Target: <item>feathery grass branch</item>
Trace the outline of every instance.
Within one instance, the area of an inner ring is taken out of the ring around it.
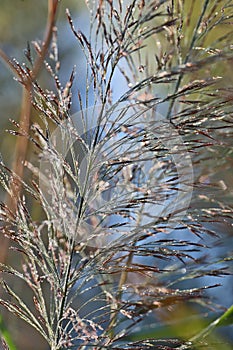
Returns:
[[[24,165],[26,158],[28,146],[28,138],[27,136],[29,132],[30,120],[32,107],[31,103],[32,99],[32,84],[37,78],[42,67],[50,45],[53,31],[55,25],[58,8],[58,0],[48,0],[48,15],[46,28],[44,38],[42,43],[41,52],[37,54],[37,57],[29,75],[22,75],[17,69],[17,68],[2,50],[0,50],[0,56],[22,84],[23,93],[22,94],[22,99],[20,116],[19,121],[20,128],[25,136],[17,138],[15,149],[14,162],[12,168],[14,173],[22,180],[24,176]],[[17,203],[22,191],[22,183],[16,180],[11,182],[10,194],[7,194],[6,202],[12,210],[14,214],[17,209]],[[0,260],[2,263],[6,261],[8,251],[9,241],[1,237],[1,241]]]

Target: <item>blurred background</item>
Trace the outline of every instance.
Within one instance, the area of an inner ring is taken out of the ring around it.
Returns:
[[[10,58],[14,58],[21,63],[25,60],[25,50],[29,41],[42,40],[47,18],[47,1],[25,0],[0,0],[0,47]],[[76,65],[77,74],[73,89],[73,112],[77,112],[78,106],[76,98],[77,90],[85,92],[85,78],[82,74],[85,64],[81,51],[70,29],[65,12],[68,7],[73,19],[83,32],[88,32],[89,24],[89,16],[84,0],[62,0],[60,4],[59,15],[57,20],[59,56],[61,64],[60,76],[61,82],[65,83],[68,79],[74,65]],[[13,161],[16,137],[7,133],[5,129],[13,129],[9,119],[19,120],[22,93],[22,89],[19,83],[14,80],[13,75],[4,62],[0,61],[0,152],[5,163],[10,167]],[[204,183],[213,182],[225,188],[224,193],[229,206],[233,205],[233,177],[232,173],[233,157],[226,149],[226,155],[222,154],[224,162],[214,158],[210,161],[209,152],[212,150],[207,150],[208,160],[203,168],[203,173],[196,174]],[[31,349],[31,343],[35,350],[48,349],[45,343],[33,330],[14,317],[7,315],[2,309],[3,320],[12,334],[18,349]],[[232,276],[215,277],[209,276],[197,281],[197,285],[208,285],[220,283],[222,287],[209,291],[212,298],[218,304],[228,307],[233,303],[233,281]],[[232,255],[233,243],[233,230],[229,225],[213,224],[212,229],[220,233],[224,238],[219,245],[211,250],[211,254],[223,257]],[[229,65],[219,66],[216,75],[224,76],[222,87],[231,85],[233,81],[232,68],[230,61]],[[122,93],[123,79],[119,76],[115,78],[116,84],[114,93],[116,98]],[[40,82],[43,87],[52,88],[51,82],[47,74],[42,71],[40,75]],[[232,326],[222,330],[222,334],[233,341],[233,331]],[[194,19],[199,15],[201,1],[194,6],[192,15]],[[16,289],[20,293],[24,292],[24,286],[17,281]],[[217,37],[218,31],[228,31],[227,25],[225,28],[221,27],[214,32]],[[0,189],[1,201],[4,201],[5,193]],[[28,158],[33,157],[33,150],[29,149]],[[11,261],[9,263],[18,265],[19,261]],[[206,244],[210,244],[211,240],[206,237]],[[36,112],[33,112],[32,119],[36,117]],[[39,217],[40,213],[35,213],[35,217]],[[28,297],[29,301],[31,297],[30,291]]]

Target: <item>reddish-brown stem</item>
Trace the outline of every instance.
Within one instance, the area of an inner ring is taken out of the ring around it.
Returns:
[[[26,159],[28,146],[28,140],[27,136],[29,132],[31,111],[32,107],[31,101],[32,93],[32,84],[37,79],[47,53],[51,41],[53,30],[56,20],[56,16],[58,9],[58,0],[48,0],[48,12],[47,23],[43,42],[40,53],[37,57],[29,77],[22,77],[15,68],[14,65],[3,51],[0,51],[0,55],[3,60],[14,73],[23,83],[23,91],[19,125],[20,123],[20,129],[26,137],[19,136],[16,141],[15,154],[12,169],[13,172],[16,176],[10,185],[10,194],[7,195],[6,202],[14,215],[17,209],[17,203],[21,195],[22,189],[22,183],[19,179],[23,179],[24,175],[24,164]],[[9,242],[5,238],[1,237],[0,242],[0,262],[3,263],[6,261],[8,250],[8,246]]]

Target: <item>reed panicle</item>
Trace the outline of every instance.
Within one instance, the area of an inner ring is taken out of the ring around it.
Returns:
[[[232,227],[232,191],[228,190],[224,178],[218,178],[221,170],[228,171],[232,160],[232,82],[225,83],[233,57],[232,52],[230,22],[233,15],[231,1],[207,1],[194,2],[159,0],[130,0],[87,0],[90,17],[89,35],[80,30],[71,13],[67,9],[67,19],[70,25],[70,35],[74,35],[86,60],[86,71],[80,71],[78,67],[66,67],[69,76],[66,84],[61,84],[56,30],[50,33],[43,64],[54,87],[51,91],[43,87],[34,70],[33,55],[44,56],[43,47],[36,43],[27,47],[25,64],[13,60],[8,62],[19,82],[29,94],[31,107],[37,111],[38,120],[30,123],[29,130],[14,121],[11,133],[32,143],[36,156],[31,162],[24,159],[24,166],[31,175],[31,180],[27,180],[14,169],[9,169],[1,160],[1,182],[11,201],[1,204],[1,232],[9,239],[13,252],[20,257],[21,265],[16,267],[1,263],[3,293],[0,302],[6,309],[32,326],[44,339],[52,350],[65,349],[193,349],[195,336],[204,326],[206,315],[217,308],[208,296],[208,291],[218,286],[218,282],[205,283],[205,276],[225,277],[231,273],[232,253],[225,250],[225,256],[211,253],[214,245],[224,244],[226,236],[220,229]],[[21,281],[31,291],[32,302],[17,293],[8,281],[8,274]],[[194,348],[231,349],[229,345],[211,338],[198,339]],[[76,91],[74,85],[75,79],[82,79],[85,91]],[[34,220],[31,202],[41,212],[40,220]],[[177,328],[172,321],[173,316],[176,323],[191,322],[190,327]],[[165,323],[166,337],[158,331]],[[72,107],[78,101],[78,112],[74,114]],[[197,314],[194,322],[189,320],[193,312]]]

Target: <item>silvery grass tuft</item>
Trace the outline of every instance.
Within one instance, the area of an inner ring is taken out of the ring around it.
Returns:
[[[1,181],[6,191],[11,194],[10,182],[22,182],[24,194],[17,200],[17,210],[15,214],[7,204],[1,203],[1,231],[12,241],[12,249],[21,257],[22,265],[17,269],[12,266],[1,265],[5,277],[1,280],[7,296],[0,301],[7,309],[36,329],[52,349],[188,349],[201,348],[231,349],[224,340],[217,337],[195,337],[209,321],[208,311],[216,311],[217,306],[208,298],[208,289],[216,287],[216,282],[204,282],[203,276],[224,276],[230,274],[230,252],[223,257],[211,254],[211,247],[224,239],[212,223],[232,227],[232,192],[227,195],[224,180],[211,180],[220,168],[227,168],[231,153],[232,87],[223,81],[233,56],[230,29],[221,31],[215,36],[218,26],[228,26],[233,11],[229,1],[202,1],[199,9],[196,2],[139,0],[129,1],[94,1],[86,1],[90,16],[90,34],[84,34],[67,9],[67,19],[70,25],[70,34],[75,36],[86,60],[86,71],[70,67],[70,77],[64,87],[60,81],[56,38],[54,37],[49,58],[44,65],[55,86],[52,91],[42,87],[33,77],[31,99],[39,119],[32,124],[27,136],[15,121],[15,135],[28,138],[35,147],[37,159],[25,164],[32,175],[32,180],[25,181],[16,175],[1,162],[2,172]],[[32,292],[32,303],[16,292],[7,281],[7,273],[21,280]],[[31,48],[26,50],[27,64],[13,63],[21,78],[22,85],[26,74],[30,79]],[[34,220],[30,205],[34,200],[43,212],[39,221]],[[86,87],[85,94],[73,88],[74,79],[82,79]],[[79,103],[78,113],[73,114],[72,103]],[[195,8],[197,16],[191,16]]]

